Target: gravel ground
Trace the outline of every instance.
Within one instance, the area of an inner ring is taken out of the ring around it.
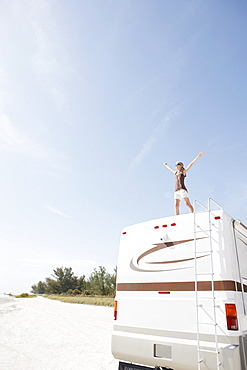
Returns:
[[[7,296],[0,296],[0,370],[92,370],[118,370],[118,361],[114,359],[111,353],[111,333],[113,321],[113,309],[109,307],[95,306],[64,303],[47,299],[40,297],[34,298],[18,299]]]

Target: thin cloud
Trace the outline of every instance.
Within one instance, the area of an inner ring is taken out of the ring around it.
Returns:
[[[61,216],[65,217],[66,215],[67,214],[63,212],[47,205],[44,207],[49,211],[53,213],[55,213]]]
[[[59,170],[67,168],[69,158],[68,153],[62,151],[58,151],[52,148],[49,148],[40,144],[34,140],[28,135],[16,129],[14,124],[10,121],[9,116],[5,114],[0,112],[0,151],[6,152],[10,152],[23,155],[40,160],[44,164],[47,169],[52,169],[51,175],[56,176],[56,170]]]
[[[148,139],[147,139],[142,148],[135,158],[132,162],[129,168],[129,173],[130,173],[141,164],[144,158],[152,148],[161,135],[162,132],[168,127],[170,123],[174,118],[174,117],[177,112],[177,108],[175,108],[170,111],[160,123],[156,126]]]
[[[0,149],[13,152],[30,155],[30,156],[40,158],[46,158],[48,155],[46,148],[37,143],[30,138],[26,135],[17,131],[17,130],[12,123],[7,115],[3,113],[0,113]]]

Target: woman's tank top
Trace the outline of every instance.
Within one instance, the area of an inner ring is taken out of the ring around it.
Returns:
[[[175,173],[175,191],[177,191],[183,189],[187,191],[187,188],[186,188],[184,183],[186,175],[185,175],[182,173]]]

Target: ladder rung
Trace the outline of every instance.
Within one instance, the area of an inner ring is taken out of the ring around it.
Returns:
[[[209,323],[201,322],[197,322],[198,325],[204,325],[217,326],[217,323]]]
[[[203,251],[199,250],[201,251],[194,251],[194,253],[211,253],[214,251],[212,250],[201,250]]]
[[[204,233],[205,234],[209,237],[210,235],[209,231],[200,230],[198,231],[194,231],[194,234],[200,233]],[[196,236],[195,234],[194,240],[195,242]]]
[[[198,348],[198,350],[197,348],[198,352],[203,352],[212,353],[219,354],[219,352],[215,350],[210,350],[202,349]]]
[[[213,273],[196,273],[193,275],[209,275],[213,276],[215,274]],[[210,282],[211,282],[211,281],[210,280]],[[199,283],[199,282],[198,281],[198,283]]]
[[[205,299],[210,300],[210,299],[214,300],[217,298],[213,297],[214,298],[210,297],[205,297],[206,298]],[[196,307],[203,308],[203,304],[197,304]],[[211,306],[214,308],[219,308],[219,306],[214,304]],[[204,297],[203,298],[198,298],[198,300],[201,299],[200,300],[204,299]]]

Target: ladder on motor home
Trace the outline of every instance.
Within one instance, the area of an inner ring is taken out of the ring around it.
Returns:
[[[215,355],[215,370],[222,370],[222,361],[220,363],[218,342],[216,306],[216,300],[214,286],[214,274],[213,257],[212,228],[214,225],[212,221],[214,215],[211,209],[212,203],[221,209],[222,209],[213,199],[209,198],[208,203],[208,207],[206,207],[197,201],[194,202],[194,261],[195,289],[196,313],[197,341],[198,370],[207,369],[205,358],[206,353],[211,353]],[[202,327],[204,327],[209,326],[214,327],[214,341],[215,345],[213,349],[208,349],[203,346],[202,335]],[[209,257],[209,271],[198,271],[198,258],[202,252],[207,253]],[[201,206],[204,211],[208,212],[208,218],[206,226],[201,227],[198,223],[198,214],[196,210],[197,206]],[[200,293],[199,284],[201,279],[202,281],[205,276],[205,280],[211,282],[211,286],[210,297],[206,297],[205,294]],[[204,236],[208,237],[207,250],[199,250],[197,239],[197,238]],[[205,305],[206,300],[211,302],[209,307]],[[202,321],[201,316],[206,317],[207,321],[206,322]]]

